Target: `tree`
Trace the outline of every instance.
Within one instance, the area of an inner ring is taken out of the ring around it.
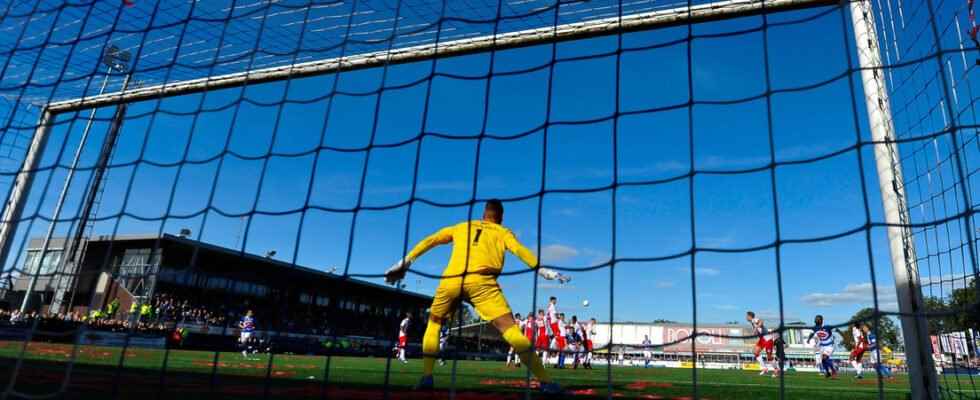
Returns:
[[[980,330],[980,303],[978,303],[977,295],[976,278],[966,287],[954,290],[950,296],[949,309],[955,313],[950,318],[951,326],[949,328],[953,331],[965,331],[969,329]]]
[[[841,334],[842,340],[842,346],[849,351],[853,349],[855,345],[853,338],[853,336],[850,332],[851,328],[851,324],[849,322],[848,326],[837,328]],[[851,318],[853,322],[856,316]]]
[[[980,330],[980,305],[977,300],[976,280],[963,288],[953,290],[948,299],[933,297],[924,298],[924,305],[927,312],[941,315],[936,315],[928,317],[929,334],[960,332],[970,329]]]
[[[949,307],[943,299],[936,297],[926,297],[924,300],[924,306],[927,313],[944,313],[948,311]],[[928,330],[930,334],[937,334],[946,331],[948,318],[943,316],[931,316],[927,318]]]
[[[898,335],[898,329],[894,320],[887,316],[881,315],[876,321],[874,318],[875,312],[873,308],[864,308],[853,315],[850,321],[859,321],[869,324],[870,328],[870,332],[876,334],[877,341],[879,345],[893,348],[897,348],[899,344]],[[843,336],[845,347],[849,349],[853,348],[853,337],[848,333]],[[876,327],[877,322],[877,332],[875,331]]]

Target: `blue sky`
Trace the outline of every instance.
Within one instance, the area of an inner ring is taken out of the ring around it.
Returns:
[[[773,189],[770,162],[769,123],[778,162],[820,157],[869,139],[858,75],[850,92],[846,51],[854,51],[839,10],[822,9],[769,16],[769,24],[815,16],[809,21],[768,28],[769,79],[773,90],[820,86],[772,94],[767,104],[762,31],[717,35],[759,27],[761,16],[694,26],[692,85],[696,105],[688,109],[687,27],[623,35],[619,82],[619,114],[616,118],[616,36],[558,44],[554,71],[546,66],[552,58],[551,46],[502,51],[493,56],[493,77],[486,83],[492,55],[481,54],[437,61],[432,79],[428,62],[253,86],[132,105],[113,159],[99,216],[127,213],[150,221],[122,216],[97,223],[98,234],[176,232],[187,226],[203,241],[259,253],[276,249],[276,258],[323,270],[334,268],[354,274],[380,274],[419,239],[443,226],[478,216],[483,205],[442,207],[423,203],[383,210],[350,211],[361,201],[361,207],[386,207],[409,201],[415,178],[415,198],[441,204],[462,204],[472,199],[532,197],[507,203],[506,224],[549,265],[575,270],[607,263],[613,255],[613,207],[615,211],[615,254],[616,266],[567,272],[574,280],[564,287],[543,283],[536,295],[540,304],[555,294],[564,310],[581,316],[609,319],[612,300],[615,321],[693,320],[691,247],[698,247],[693,259],[698,322],[742,321],[750,308],[775,323],[779,313],[776,267],[776,208],[781,240],[821,238],[882,221],[872,149],[850,150],[821,161],[777,167]],[[781,245],[779,257],[785,318],[810,321],[817,312],[838,323],[872,302],[871,271],[873,262],[882,307],[896,309],[884,228],[872,228],[831,240]],[[85,121],[62,115],[45,155],[44,165],[54,164],[63,143],[67,149],[58,162],[68,165]],[[501,277],[500,281],[516,313],[531,309],[532,273]],[[50,216],[65,170],[57,169],[43,204],[40,190],[33,191],[28,208]],[[417,261],[414,270],[439,275],[448,257],[448,248],[436,249]],[[92,164],[111,110],[101,110],[82,163]],[[431,295],[437,281],[409,274],[407,289]],[[541,191],[570,191],[610,186],[616,176],[621,185],[615,190],[533,196]],[[692,132],[694,167],[700,171],[759,170],[732,174],[702,173],[689,177]],[[200,212],[210,206],[228,214],[273,213],[245,218]],[[75,214],[82,187],[74,184],[68,207]],[[525,269],[516,258],[508,257],[506,272]],[[39,237],[47,226],[39,220],[29,234]],[[421,132],[450,136],[410,141]],[[34,185],[41,189],[50,171],[44,171]],[[747,249],[756,251],[721,252],[702,249]],[[335,84],[340,95],[325,98]],[[862,197],[862,172],[869,197]],[[908,132],[937,129],[929,124]],[[333,210],[301,209],[307,204]],[[482,132],[495,138],[471,139]],[[375,95],[385,75],[384,92]],[[569,59],[606,53],[599,58]]]

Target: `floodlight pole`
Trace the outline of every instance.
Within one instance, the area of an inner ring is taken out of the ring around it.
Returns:
[[[45,259],[48,255],[49,247],[61,213],[76,170],[82,153],[86,144],[88,136],[96,116],[97,108],[93,108],[90,112],[88,120],[83,131],[71,165],[68,171],[61,191],[59,195],[51,221],[41,246],[40,255],[37,259],[37,267],[31,274],[30,280],[20,306],[20,312],[25,313],[29,305],[31,296],[36,287],[37,281],[40,275]],[[103,93],[108,84],[112,71],[112,67],[108,67],[107,71],[100,88],[100,94]],[[62,246],[62,258],[65,254],[64,243]],[[30,171],[31,175],[37,171]]]
[[[907,362],[910,378],[913,399],[939,399],[938,381],[931,352],[931,346],[920,286],[917,264],[903,179],[890,106],[890,100],[884,79],[883,68],[874,18],[869,0],[852,0],[849,5],[865,98],[883,206],[890,252],[893,276],[895,282]]]
[[[64,304],[66,292],[70,290],[80,269],[78,267],[83,261],[84,253],[78,250],[86,239],[85,235],[96,199],[99,194],[103,178],[119,135],[127,108],[127,104],[121,104],[117,107],[92,172],[73,235],[66,237],[57,269],[58,273],[54,287],[54,294],[48,312],[59,313]],[[126,75],[122,85],[122,91],[128,87],[132,75]]]
[[[50,247],[51,241],[82,154],[99,107],[92,107],[57,202],[53,216],[42,244],[36,270],[32,273],[20,307],[22,313],[26,311],[30,303],[30,299],[35,288]],[[52,115],[50,107],[46,107],[42,120],[30,149],[21,172],[30,175],[35,174],[40,155],[43,151],[50,129]],[[2,253],[2,262],[6,262],[14,229],[11,229],[21,217],[26,194],[30,188],[30,184],[17,188],[16,199],[13,192],[7,208],[16,212],[5,218],[9,232],[3,232],[4,236],[0,236]],[[101,60],[107,69],[98,94],[103,95],[114,70],[126,73],[130,54],[113,45],[106,49]],[[121,124],[121,114],[125,108],[119,107],[112,121],[109,136],[113,137]],[[69,249],[68,236],[62,246],[62,256],[55,274],[61,274],[60,268]],[[129,79],[128,74],[123,83],[122,91],[126,90]],[[85,227],[76,227],[77,230]],[[26,160],[31,159],[30,164]],[[58,303],[60,308],[60,297]]]

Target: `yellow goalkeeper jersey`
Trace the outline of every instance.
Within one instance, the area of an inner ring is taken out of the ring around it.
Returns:
[[[513,253],[532,269],[538,266],[538,259],[532,252],[519,242],[511,231],[499,224],[487,221],[479,220],[464,222],[444,228],[422,240],[410,252],[407,257],[412,262],[426,252],[437,245],[453,243],[453,248],[449,263],[442,274],[444,278],[457,278],[466,275],[466,282],[474,283],[486,280],[494,280],[504,267],[505,251]]]

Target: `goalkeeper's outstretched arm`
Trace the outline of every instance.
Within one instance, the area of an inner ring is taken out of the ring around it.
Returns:
[[[547,280],[558,280],[563,283],[570,281],[571,278],[563,275],[551,269],[540,267],[538,258],[527,247],[520,243],[512,233],[508,232],[505,241],[506,249],[515,255],[531,268],[536,270],[539,276]]]
[[[412,250],[402,259],[397,262],[385,272],[385,279],[387,283],[392,284],[401,280],[409,269],[412,263],[419,257],[436,246],[452,242],[452,227],[446,227],[427,237],[414,246]]]

